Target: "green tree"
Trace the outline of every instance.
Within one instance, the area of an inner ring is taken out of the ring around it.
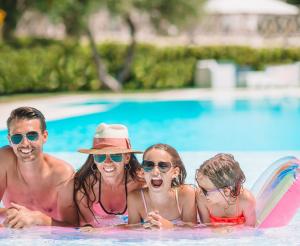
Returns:
[[[14,32],[16,28],[18,22],[25,10],[29,9],[32,5],[33,1],[29,0],[1,0],[0,3],[0,9],[4,10],[6,14],[6,16],[3,25],[2,32],[2,36],[4,41],[8,41],[14,38]]]
[[[300,5],[300,0],[287,0],[287,4],[288,3],[296,5]]]
[[[126,24],[130,32],[131,39],[125,56],[123,69],[122,69],[117,78],[119,83],[121,84],[129,78],[132,65],[136,49],[136,23],[132,17],[135,12],[137,12],[149,17],[150,23],[159,33],[167,33],[167,29],[172,25],[177,27],[178,29],[185,28],[187,24],[191,24],[191,21],[196,21],[201,14],[201,12],[204,0],[129,0],[125,1],[117,0],[107,0],[106,5],[109,11],[113,15],[120,16]]]
[[[111,0],[49,0],[45,1],[23,0],[1,0],[0,8],[4,9],[11,17],[16,16],[13,20],[9,20],[7,24],[11,31],[15,29],[18,20],[25,10],[29,8],[34,8],[45,13],[54,21],[63,22],[66,28],[66,32],[70,37],[74,37],[78,40],[83,34],[88,37],[95,63],[97,68],[98,78],[105,86],[114,91],[118,91],[122,89],[122,84],[129,78],[136,50],[136,24],[133,15],[139,13],[149,17],[150,23],[157,31],[165,33],[171,24],[179,29],[184,28],[187,23],[190,24],[192,20],[196,20],[200,14],[204,0]],[[123,67],[119,73],[115,78],[108,73],[106,67],[98,50],[92,33],[88,24],[89,17],[92,13],[100,10],[102,8],[107,9],[112,16],[120,17],[128,27],[130,33],[131,39],[126,52],[123,63]]]
[[[97,11],[105,6],[105,0],[51,0],[47,1],[42,1],[35,4],[35,8],[36,8],[49,16],[53,21],[60,22],[64,23],[66,30],[67,36],[74,38],[78,41],[81,36],[85,35],[88,37],[92,52],[95,64],[97,68],[98,79],[102,82],[105,86],[114,91],[119,91],[122,89],[122,85],[113,77],[108,73],[105,65],[97,49],[95,41],[91,31],[88,24],[89,18],[92,13]]]
[[[200,15],[204,0],[128,0],[124,1],[120,0],[67,0],[63,1],[58,0],[47,1],[48,5],[45,9],[45,3],[38,7],[54,19],[59,19],[65,24],[68,35],[80,37],[78,36],[86,34],[89,40],[98,74],[98,79],[104,83],[109,88],[115,91],[122,90],[122,84],[129,78],[136,50],[136,24],[132,16],[135,13],[140,13],[144,15],[148,15],[150,22],[158,32],[166,32],[166,29],[171,25],[181,28],[192,19],[196,19]],[[91,31],[88,25],[88,18],[93,11],[97,11],[101,8],[105,8],[110,12],[112,16],[116,16],[121,17],[126,24],[130,33],[131,38],[124,58],[123,67],[116,78],[109,75],[99,52],[96,47],[95,41]]]

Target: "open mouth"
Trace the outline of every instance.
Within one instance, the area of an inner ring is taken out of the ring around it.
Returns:
[[[163,180],[160,178],[152,178],[151,180],[151,184],[154,188],[158,188],[163,184]]]

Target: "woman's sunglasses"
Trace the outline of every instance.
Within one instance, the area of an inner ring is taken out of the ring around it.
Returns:
[[[28,132],[24,134],[19,134],[21,133],[15,134],[11,136],[10,137],[11,142],[16,145],[21,143],[22,142],[24,137],[28,138],[26,139],[32,142],[37,141],[39,136],[39,133],[35,131],[32,131]]]
[[[106,159],[108,155],[112,161],[115,162],[122,162],[123,158],[123,155],[121,154],[107,154],[109,155],[103,154],[94,154],[93,157],[94,157],[94,161],[97,163],[103,163]]]
[[[156,164],[153,161],[143,160],[142,165],[143,170],[146,172],[150,172],[155,168],[153,167],[157,166],[160,172],[165,173],[169,171],[172,166],[173,165],[169,162],[165,162],[161,161]]]

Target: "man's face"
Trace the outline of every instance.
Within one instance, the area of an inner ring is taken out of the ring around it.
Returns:
[[[47,131],[42,132],[41,129],[40,119],[33,119],[29,120],[25,119],[14,119],[10,124],[9,129],[9,133],[8,138],[11,146],[18,159],[23,162],[33,162],[39,155],[42,151],[43,144],[46,142],[48,134]]]

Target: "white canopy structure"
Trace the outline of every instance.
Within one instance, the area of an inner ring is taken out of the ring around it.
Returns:
[[[296,15],[299,13],[299,9],[295,6],[291,5],[279,0],[208,0],[205,6],[205,10],[211,14],[237,15],[235,14],[241,15],[245,14],[256,15]]]

